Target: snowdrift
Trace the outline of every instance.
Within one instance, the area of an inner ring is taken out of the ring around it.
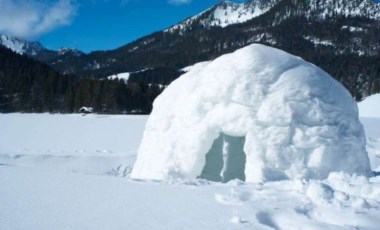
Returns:
[[[173,178],[213,178],[217,181],[226,181],[226,176],[230,179],[237,178],[252,182],[257,182],[299,178],[326,179],[330,172],[336,171],[367,176],[371,173],[368,157],[365,148],[365,137],[363,128],[358,119],[358,111],[356,103],[345,88],[322,70],[300,58],[279,50],[261,45],[253,44],[230,54],[224,55],[208,64],[199,68],[195,68],[172,83],[155,101],[153,111],[148,120],[131,177],[137,179],[150,179],[165,180]],[[244,156],[235,157],[235,151],[242,151]]]

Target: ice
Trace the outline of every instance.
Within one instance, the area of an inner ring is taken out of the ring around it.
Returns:
[[[224,55],[206,65],[195,68],[174,81],[155,101],[153,111],[148,120],[136,163],[131,175],[137,179],[169,180],[175,178],[187,178],[194,179],[199,177],[207,164],[206,154],[213,148],[213,143],[221,134],[245,138],[244,149],[246,159],[244,176],[247,182],[258,182],[301,178],[312,179],[326,179],[330,172],[341,171],[351,174],[370,176],[371,171],[365,145],[366,141],[363,128],[358,118],[358,111],[356,103],[345,88],[322,70],[300,58],[279,50],[261,45],[253,44],[230,54]],[[220,171],[212,174],[218,175]]]

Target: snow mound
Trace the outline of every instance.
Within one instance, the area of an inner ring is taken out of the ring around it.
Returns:
[[[358,103],[360,117],[375,117],[380,118],[380,110],[379,106],[380,100],[380,94],[375,94],[368,97],[367,97],[362,101]]]
[[[257,182],[299,178],[326,179],[332,171],[369,176],[371,172],[368,156],[365,147],[365,137],[363,128],[358,118],[358,111],[356,103],[345,88],[322,70],[300,58],[274,48],[253,44],[230,54],[221,56],[202,68],[196,68],[185,74],[171,84],[155,101],[153,110],[148,120],[136,162],[131,175],[132,178],[166,180],[174,178],[197,178],[204,174],[206,170],[216,170],[213,176],[224,176],[232,165],[228,165],[228,159],[234,155],[232,151],[228,152],[228,145],[237,145],[230,148],[238,151],[240,143],[246,157],[234,158],[235,162],[244,160],[243,169],[245,180],[249,182]],[[223,167],[207,161],[207,159],[217,159],[217,155],[210,157],[219,149],[224,158],[218,161]],[[215,147],[215,143],[223,140],[222,136],[229,138],[230,142],[225,141],[222,147]],[[233,136],[241,139],[234,140]]]

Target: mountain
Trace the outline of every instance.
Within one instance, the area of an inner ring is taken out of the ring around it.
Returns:
[[[68,55],[77,56],[77,57],[82,55],[85,54],[81,51],[77,49],[67,48],[60,48],[57,52],[59,56],[63,56]]]
[[[248,1],[245,3],[238,3],[226,1],[223,1],[219,3],[207,10],[178,24],[173,26],[164,32],[177,32],[181,33],[185,32],[189,29],[194,26],[201,26],[207,28],[214,26],[225,27],[234,24],[242,23],[259,16],[266,12],[276,4],[279,0],[258,0],[254,1]]]
[[[258,17],[272,9],[274,7],[286,9],[286,14],[277,14],[275,22],[279,23],[283,21],[284,19],[296,16],[304,16],[308,18],[321,18],[341,16],[350,17],[364,16],[373,19],[380,19],[380,6],[371,0],[352,1],[342,0],[306,0],[293,0],[289,1],[275,0],[250,0],[244,3],[236,3],[227,1],[223,1],[207,10],[178,24],[164,31],[169,32],[182,34],[194,27],[200,27],[209,28],[214,26],[219,27],[225,27],[234,24],[242,23]]]
[[[56,51],[47,49],[43,46],[37,41],[29,41],[12,36],[3,34],[0,37],[0,45],[4,46],[10,49],[16,53],[22,55],[26,55],[33,58],[47,63],[54,66],[54,62],[63,62],[67,59],[76,58],[85,54],[81,51],[76,49],[66,48],[62,48]],[[73,71],[62,71],[62,73],[68,73]]]
[[[87,54],[72,52],[62,52],[68,54],[63,56],[56,52],[51,51],[39,53],[33,57],[45,62],[55,69],[62,73],[94,78],[104,78],[118,73],[133,72],[149,69],[149,77],[140,76],[137,80],[146,83],[153,83],[166,84],[179,76],[179,69],[199,62],[212,60],[217,57],[253,43],[259,43],[278,48],[303,58],[321,67],[346,86],[357,100],[380,91],[380,67],[379,63],[380,55],[380,4],[369,0],[250,0],[244,3],[238,3],[223,1],[208,9],[165,30],[153,33],[119,48],[107,51],[98,51]]]
[[[69,77],[62,76],[46,64],[35,60],[26,56],[15,53],[15,50],[24,55],[33,49],[29,49],[28,43],[24,43],[20,40],[8,39],[8,44],[16,44],[20,46],[12,46],[12,50],[0,45],[0,112],[25,112],[64,111],[64,103],[62,103],[69,79]],[[37,55],[33,52],[28,54]],[[35,47],[40,48],[40,46]]]
[[[15,37],[2,34],[1,36],[0,34],[0,45],[2,45],[6,47],[19,54],[24,54],[30,56],[35,56],[41,52],[45,49],[39,42],[33,41],[28,41],[20,39]]]

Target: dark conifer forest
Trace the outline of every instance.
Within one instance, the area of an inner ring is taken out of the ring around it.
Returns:
[[[133,113],[146,114],[150,112],[152,108],[152,101],[161,93],[162,88],[142,82],[132,82],[127,84],[121,80],[79,78],[73,75],[61,75],[46,64],[39,62],[28,57],[17,54],[4,47],[0,46],[0,112],[6,113],[13,112],[33,112],[70,113],[77,112],[83,106],[89,106],[94,108],[95,112],[102,113]]]

